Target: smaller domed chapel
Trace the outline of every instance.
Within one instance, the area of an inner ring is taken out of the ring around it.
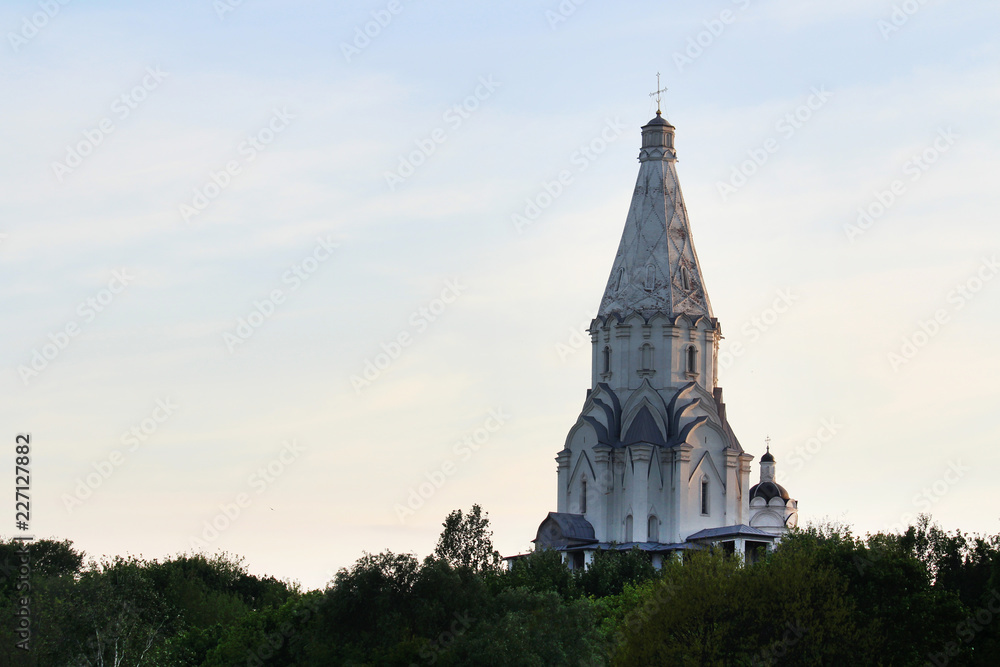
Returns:
[[[752,456],[743,449],[728,421],[717,365],[721,328],[709,301],[676,171],[675,129],[660,112],[643,127],[638,176],[619,246],[596,318],[589,329],[592,343],[592,380],[582,410],[557,457],[557,511],[549,513],[538,529],[534,547],[561,550],[572,567],[584,567],[598,550],[639,548],[649,553],[657,567],[670,554],[717,544],[752,561],[797,522],[797,504],[775,480],[775,460],[768,449],[760,461],[760,482],[750,486]]]

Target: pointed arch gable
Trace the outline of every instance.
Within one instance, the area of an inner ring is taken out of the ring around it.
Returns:
[[[650,487],[658,490],[662,490],[664,482],[663,481],[661,466],[661,449],[655,448],[652,454],[650,464],[650,468],[648,476]]]
[[[696,319],[686,313],[681,313],[676,316],[674,323],[675,326],[685,326],[689,328],[694,328]]]
[[[706,420],[703,425],[703,430],[709,431],[721,442],[724,449],[729,440],[725,431],[720,425],[717,420],[711,420],[711,411],[705,410],[703,411],[707,413]],[[704,442],[704,437],[709,434],[703,433],[701,441]]]
[[[691,318],[691,327],[702,331],[712,329],[715,327],[712,319],[704,315],[698,315],[695,317]]]
[[[614,419],[620,417],[621,411],[621,404],[617,395],[611,387],[606,382],[600,382],[595,389],[591,392],[590,399],[607,410],[609,415],[613,415]]]
[[[582,451],[577,459],[576,464],[572,467],[572,471],[567,482],[567,488],[571,488],[579,479],[582,474],[587,474],[589,479],[593,481],[596,477],[589,455],[586,451]]]
[[[665,439],[669,433],[667,415],[667,409],[662,397],[651,385],[648,378],[644,378],[639,387],[631,393],[622,409],[622,421],[621,435],[625,435],[643,407],[647,407]]]
[[[641,431],[651,431],[650,427],[659,433],[651,433],[643,439],[651,444],[665,445],[667,441],[667,430],[665,421],[653,402],[645,398],[637,404],[623,423],[620,436],[623,444],[628,437],[635,437],[635,433],[630,433],[634,424]]]
[[[566,448],[570,448],[570,442],[578,430],[586,424],[595,430],[597,442],[616,446],[619,434],[620,404],[613,390],[605,383],[599,383],[595,389],[589,393],[576,424],[570,429],[565,442]]]
[[[661,311],[657,311],[650,315],[647,324],[653,325],[660,324],[672,325],[672,320],[669,315]]]
[[[689,486],[698,475],[700,477],[699,472],[703,474],[707,474],[711,477],[713,476],[725,489],[725,481],[715,463],[710,451],[704,451],[704,452],[697,464],[693,468],[689,476],[688,482]]]
[[[589,417],[589,415],[583,414],[578,419],[567,435],[565,442],[565,449],[572,449],[571,444],[578,433],[584,429],[588,429],[593,434],[594,444],[598,444],[601,441],[602,431],[607,431],[603,424],[598,420]]]
[[[634,312],[625,316],[622,323],[625,325],[642,325],[646,323],[646,319],[638,312]]]
[[[623,444],[627,446],[639,443],[645,443],[662,447],[667,445],[662,426],[658,424],[648,406],[642,406],[636,416],[622,436],[621,440]]]

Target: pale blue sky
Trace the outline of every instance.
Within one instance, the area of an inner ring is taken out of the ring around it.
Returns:
[[[33,434],[33,532],[72,539],[91,555],[131,552],[153,557],[185,551],[223,506],[249,499],[236,519],[206,546],[245,555],[252,569],[318,586],[366,550],[430,552],[447,511],[480,502],[492,517],[497,545],[506,554],[523,551],[555,501],[555,457],[577,415],[589,383],[589,349],[571,345],[597,309],[634,187],[640,126],[652,116],[656,71],[662,72],[665,113],[677,128],[678,168],[709,293],[729,351],[744,346],[720,375],[732,424],[744,447],[759,457],[766,434],[804,519],[839,518],[863,531],[884,529],[927,507],[946,526],[1000,533],[996,500],[999,281],[986,281],[972,299],[948,297],[1000,250],[996,221],[1000,10],[993,2],[927,1],[889,33],[893,2],[583,2],[563,23],[549,24],[559,2],[401,2],[391,21],[349,62],[341,48],[390,2],[335,3],[247,0],[220,19],[211,0],[149,3],[69,2],[30,38],[12,40],[41,5],[18,1],[0,5],[0,137],[6,157],[0,164],[0,297],[7,324],[0,335],[3,435]],[[564,169],[573,179],[530,226],[517,233],[511,220]],[[275,289],[283,300],[246,342],[229,351],[224,337]],[[179,209],[232,161],[240,170],[203,211],[186,223]],[[356,392],[350,380],[402,333],[410,342],[372,384]],[[889,357],[940,309],[946,321],[911,360],[895,369]],[[80,330],[37,376],[23,381],[17,369],[74,323]],[[385,177],[440,127],[444,141],[393,191]],[[850,240],[844,228],[896,181],[899,196],[870,227]],[[112,130],[60,181],[53,167],[108,118]],[[121,464],[70,512],[65,499],[117,450]],[[773,151],[737,191],[722,197],[718,184],[765,145]],[[316,252],[319,237],[340,245],[298,288],[286,274]],[[423,481],[444,475],[442,487],[402,522],[395,510]],[[455,444],[488,423],[491,409],[510,416],[475,452]],[[302,448],[269,484],[251,475],[278,457],[289,439]],[[459,296],[431,320],[422,314],[456,278]],[[623,129],[591,159],[579,155],[610,124]],[[822,430],[825,419],[837,432],[808,457],[794,454]],[[144,422],[157,427],[131,452],[121,435]],[[783,289],[797,300],[772,323],[768,309]],[[123,267],[135,278],[119,293],[101,293]],[[476,93],[481,97],[460,124],[449,110]],[[703,52],[680,67],[676,56],[700,38]],[[795,110],[810,117],[791,133],[780,121]],[[160,424],[151,415],[167,398],[178,407]],[[250,134],[272,141],[257,152],[239,148]],[[111,299],[90,322],[85,300]],[[926,150],[936,160],[924,170],[907,163]],[[814,88],[833,94],[804,112]],[[915,497],[938,481],[932,502]]]

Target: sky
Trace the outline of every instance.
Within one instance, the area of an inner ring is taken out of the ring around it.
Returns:
[[[556,509],[556,456],[578,414],[590,383],[588,328],[607,281],[637,174],[640,127],[654,115],[658,72],[664,115],[677,127],[678,170],[706,285],[724,335],[720,376],[730,421],[744,449],[759,458],[769,437],[780,480],[799,502],[801,522],[841,521],[860,533],[901,528],[923,511],[948,529],[999,533],[997,498],[1000,298],[997,168],[1000,139],[1000,7],[987,0],[614,2],[573,0],[532,2],[211,0],[133,3],[11,0],[0,5],[0,146],[0,369],[0,421],[11,460],[17,435],[30,434],[30,526],[3,525],[2,534],[70,539],[91,558],[127,553],[155,559],[198,550],[242,555],[251,571],[320,587],[366,552],[431,553],[447,513],[479,504],[489,513],[495,545],[505,555],[526,552],[545,513]]]

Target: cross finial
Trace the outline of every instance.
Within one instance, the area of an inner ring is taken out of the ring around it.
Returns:
[[[660,78],[661,74],[657,71],[657,91],[650,93],[650,98],[655,96],[657,103],[657,115],[661,115],[661,94],[667,91],[667,88],[661,87],[660,82]]]
[[[769,454],[769,444],[771,440],[770,436],[769,435],[765,437],[765,442],[767,447],[767,451]]]

